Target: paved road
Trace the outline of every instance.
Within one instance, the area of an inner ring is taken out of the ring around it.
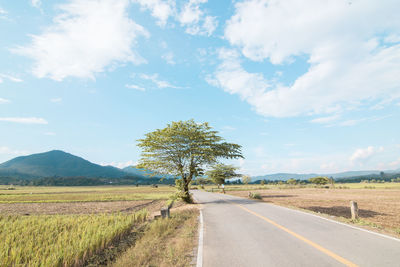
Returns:
[[[400,266],[400,240],[386,237],[357,229],[310,214],[265,203],[227,195],[197,191],[193,191],[194,196],[198,203],[204,204],[202,211],[204,220],[203,261],[203,267],[266,266],[370,266],[376,267],[391,266]]]

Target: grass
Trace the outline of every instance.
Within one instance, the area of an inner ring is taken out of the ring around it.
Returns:
[[[0,215],[0,238],[2,244],[0,247],[0,262],[2,266],[67,266],[78,265],[82,263],[84,259],[102,249],[106,246],[113,240],[120,237],[132,228],[135,223],[143,222],[146,219],[147,211],[143,210],[133,214],[107,214],[85,215],[52,215],[24,216],[14,215],[10,216]]]
[[[142,238],[136,244],[117,259],[113,266],[115,267],[136,266],[191,266],[192,255],[197,231],[197,220],[198,210],[186,210],[180,212],[174,213],[170,219],[161,219],[153,221],[147,228]]]
[[[157,188],[153,188],[149,186],[143,187],[128,186],[122,187],[117,187],[105,186],[103,187],[18,187],[14,190],[8,190],[4,187],[0,189],[0,203],[47,203],[70,202],[85,202],[108,201],[120,201],[143,200],[168,199],[177,190],[173,187],[169,187],[165,186]]]

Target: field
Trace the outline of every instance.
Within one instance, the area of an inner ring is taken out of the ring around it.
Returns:
[[[122,186],[114,187],[110,186],[98,187],[16,187],[12,190],[8,190],[6,186],[0,186],[0,239],[3,243],[0,247],[0,266],[98,266],[100,261],[105,265],[109,264],[127,249],[132,249],[131,253],[136,253],[131,247],[141,236],[151,214],[157,212],[177,190],[173,187],[163,186],[156,188],[148,186]],[[194,216],[181,216],[179,222],[171,221],[171,225],[182,224]],[[163,220],[166,225],[170,224],[169,220]],[[91,261],[97,263],[89,265]]]
[[[334,188],[317,188],[309,186],[302,186],[268,185],[262,186],[258,185],[240,186],[226,186],[227,193],[238,196],[247,197],[249,192],[257,193],[262,197],[262,201],[279,205],[307,210],[313,212],[329,215],[341,221],[350,222],[390,234],[400,237],[400,183],[383,183],[369,184],[359,183],[357,184],[336,184]],[[358,202],[360,219],[356,222],[352,222],[349,204],[351,200]],[[210,190],[210,186],[205,189]]]
[[[15,190],[8,190],[4,185],[0,190],[0,203],[48,203],[83,202],[91,202],[122,201],[154,200],[157,199],[166,199],[175,191],[175,187],[164,186],[156,188],[146,187],[123,186],[115,187],[108,186],[100,187],[15,187]]]

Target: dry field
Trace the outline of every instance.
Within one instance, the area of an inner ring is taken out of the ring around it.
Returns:
[[[352,200],[358,202],[360,219],[357,223],[363,225],[385,231],[396,236],[400,236],[400,189],[334,189],[312,188],[301,188],[283,189],[273,188],[275,189],[255,190],[251,191],[261,195],[262,201],[279,205],[298,208],[339,217],[338,219],[349,221],[351,217],[349,203]],[[249,190],[244,191],[229,191],[226,193],[247,198]]]

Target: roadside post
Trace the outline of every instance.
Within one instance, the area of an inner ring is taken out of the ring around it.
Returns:
[[[357,220],[359,217],[358,207],[357,202],[353,201],[350,201],[351,216],[352,220]]]

